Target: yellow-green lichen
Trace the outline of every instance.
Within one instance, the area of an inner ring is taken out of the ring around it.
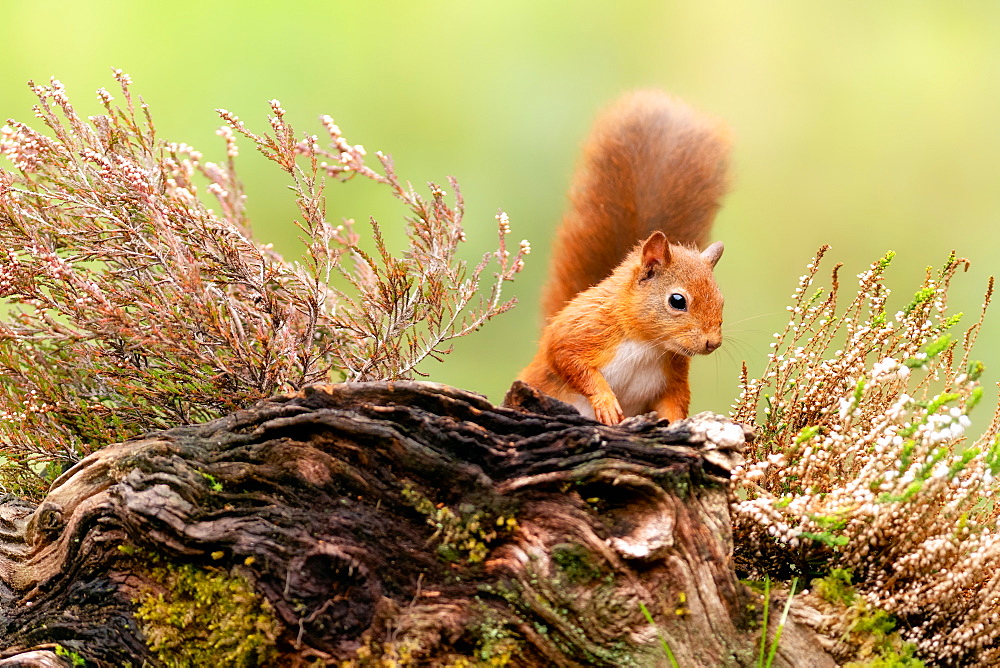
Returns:
[[[479,603],[477,607],[478,615],[482,618],[480,622],[472,628],[472,634],[476,639],[476,659],[463,665],[467,666],[481,666],[485,667],[506,666],[510,661],[512,656],[518,652],[519,641],[509,626],[508,620],[504,620],[486,606]],[[453,668],[464,668],[456,661]]]
[[[490,657],[489,659],[483,660],[465,657],[460,657],[456,658],[444,666],[444,668],[502,668],[510,663],[510,654],[503,655]]]
[[[432,658],[424,656],[415,657],[407,643],[377,642],[366,640],[356,651],[354,657],[340,662],[338,668],[409,668],[414,666],[437,665],[447,668],[501,668],[509,664],[510,654],[492,656],[485,659],[452,654]]]
[[[408,484],[401,491],[404,501],[419,513],[425,516],[427,523],[436,529],[431,538],[439,540],[438,553],[445,561],[456,562],[464,558],[469,563],[483,562],[489,551],[488,545],[502,532],[511,533],[519,527],[514,517],[499,516],[494,519],[485,511],[468,504],[460,504],[455,510],[442,503],[437,504]]]

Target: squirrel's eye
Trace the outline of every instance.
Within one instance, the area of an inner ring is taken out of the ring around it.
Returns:
[[[668,301],[670,307],[676,310],[686,310],[687,305],[686,300],[684,296],[678,293],[674,293],[669,296]]]

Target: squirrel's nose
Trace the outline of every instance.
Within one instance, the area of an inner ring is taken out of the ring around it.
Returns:
[[[721,340],[714,340],[710,339],[706,340],[705,347],[705,352],[710,353],[717,349],[721,346]]]

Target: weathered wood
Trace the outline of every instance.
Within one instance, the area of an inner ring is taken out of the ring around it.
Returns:
[[[657,633],[665,638],[681,666],[755,665],[758,651],[760,598],[739,583],[732,568],[727,475],[739,460],[746,430],[724,418],[706,413],[671,425],[639,417],[615,427],[600,425],[520,384],[513,388],[506,407],[495,407],[478,395],[430,383],[399,382],[318,386],[274,399],[207,424],[180,427],[107,447],[67,470],[37,508],[13,498],[0,499],[0,658],[30,666],[66,663],[53,653],[56,644],[98,665],[156,663],[134,614],[134,599],[149,589],[136,554],[160,554],[165,561],[239,572],[270,603],[283,630],[277,646],[283,662],[360,659],[379,652],[404,654],[416,663],[445,664],[461,656],[509,656],[510,665],[668,665]],[[834,666],[806,623],[810,610],[796,610],[783,631],[775,666]],[[656,618],[656,629],[645,620],[642,605]]]

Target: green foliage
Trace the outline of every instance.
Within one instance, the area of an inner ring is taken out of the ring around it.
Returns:
[[[763,606],[761,626],[761,635],[758,653],[757,668],[771,668],[774,660],[793,597],[796,592],[797,578],[793,578],[788,592],[785,605],[775,631],[774,637],[769,644],[767,638],[769,623],[770,599],[770,577],[765,577],[763,585]]]
[[[847,521],[841,514],[833,517],[808,513],[807,517],[822,531],[817,532],[803,531],[800,536],[834,547],[845,546],[849,539],[845,536],[838,533],[846,527]]]
[[[153,585],[138,596],[135,615],[140,624],[148,645],[157,658],[168,666],[220,665],[233,666],[251,666],[270,665],[277,655],[276,642],[282,628],[269,603],[258,595],[244,576],[213,569],[207,569],[188,564],[172,564],[144,551],[124,549],[122,553],[134,556],[137,562],[150,564],[145,574]]]
[[[827,531],[815,533],[815,532],[804,531],[800,533],[801,537],[811,540],[833,547],[841,547],[847,544],[850,540],[845,536],[836,535]]]
[[[669,662],[672,668],[679,668],[679,665],[666,639],[660,631],[647,607],[640,601],[639,604],[641,611],[651,626],[656,629],[663,653]]]

